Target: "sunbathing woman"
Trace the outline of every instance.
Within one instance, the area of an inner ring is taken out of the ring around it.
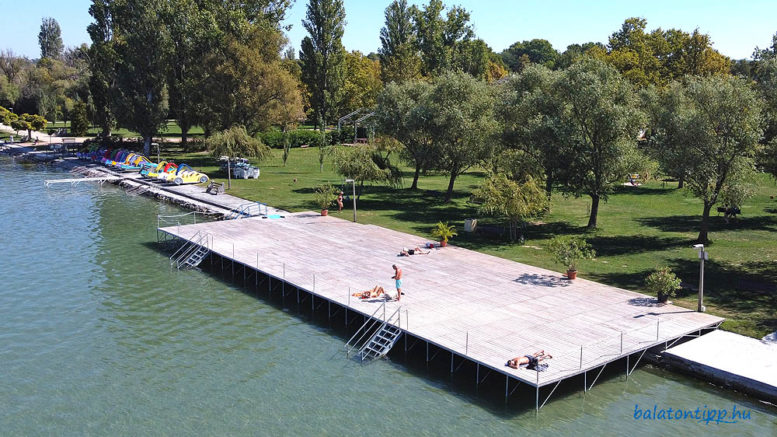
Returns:
[[[374,298],[379,297],[385,293],[383,287],[376,285],[373,289],[360,292],[353,293],[352,296],[357,297],[361,299]]]
[[[429,254],[430,252],[431,251],[424,252],[420,249],[421,248],[417,246],[413,249],[403,248],[399,255],[400,256],[409,256],[417,254]]]
[[[532,369],[536,368],[539,363],[544,360],[553,358],[550,354],[545,354],[544,349],[531,355],[527,355],[519,357],[514,358],[509,360],[506,365],[510,367],[515,369],[524,368]]]

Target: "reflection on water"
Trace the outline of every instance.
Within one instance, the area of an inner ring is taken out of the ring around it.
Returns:
[[[572,392],[555,398],[538,414],[516,406],[520,400],[505,407],[498,398],[473,391],[471,386],[400,361],[384,360],[363,367],[342,357],[343,335],[327,326],[255,298],[205,272],[171,270],[166,256],[156,250],[156,214],[179,211],[150,199],[130,196],[110,185],[44,188],[42,179],[66,177],[47,168],[18,166],[5,159],[0,162],[0,246],[3,258],[0,264],[0,428],[4,435],[55,434],[181,435],[398,434],[513,435],[524,432],[548,432],[558,435],[653,435],[674,432],[683,435],[775,435],[777,429],[776,409],[685,377],[645,367],[626,381],[616,376],[600,383],[589,393]],[[694,409],[698,407],[730,408],[734,405],[753,410],[751,419],[735,424],[706,425],[688,421],[638,421],[633,418],[635,405]]]

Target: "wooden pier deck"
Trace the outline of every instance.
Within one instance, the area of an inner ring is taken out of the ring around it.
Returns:
[[[497,372],[535,387],[541,387],[600,368],[608,363],[720,324],[723,319],[671,305],[659,305],[649,296],[581,279],[567,281],[559,273],[452,246],[433,250],[430,255],[397,256],[401,248],[425,244],[424,238],[371,225],[364,225],[311,212],[287,214],[281,219],[256,218],[160,228],[164,232],[187,241],[197,233],[208,234],[212,252],[276,278],[314,295],[368,316],[381,304],[377,301],[358,301],[349,294],[378,285],[394,291],[392,263],[404,270],[402,301],[387,303],[387,312],[392,313],[401,304],[399,327],[408,334]],[[553,356],[546,371],[515,370],[505,366],[507,359],[541,350]]]

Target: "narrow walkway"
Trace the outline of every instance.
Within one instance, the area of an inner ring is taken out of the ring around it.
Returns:
[[[777,345],[767,343],[751,338],[729,332],[717,330],[667,350],[663,354],[671,366],[701,375],[723,385],[752,394],[772,402],[777,402]]]

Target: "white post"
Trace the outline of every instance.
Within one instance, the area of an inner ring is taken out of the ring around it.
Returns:
[[[699,286],[698,303],[697,312],[704,312],[705,308],[703,304],[704,277],[704,266],[705,260],[707,253],[703,247],[700,252],[700,273]]]

